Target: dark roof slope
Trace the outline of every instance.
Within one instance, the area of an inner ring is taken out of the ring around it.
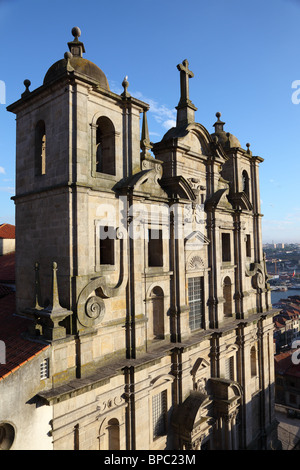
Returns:
[[[0,282],[13,283],[15,282],[15,252],[11,253],[0,256]]]
[[[0,381],[18,369],[27,362],[49,346],[42,343],[30,341],[23,336],[27,329],[30,323],[28,319],[15,315],[15,292],[0,298],[0,338],[2,349],[4,344],[5,358],[5,364],[0,364]],[[1,361],[3,355],[1,353]]]

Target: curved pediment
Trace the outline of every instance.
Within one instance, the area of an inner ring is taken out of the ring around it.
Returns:
[[[126,190],[127,193],[129,191],[135,194],[141,194],[144,196],[153,196],[166,198],[167,196],[166,192],[162,188],[161,182],[162,172],[162,164],[156,164],[153,168],[149,168],[141,171],[133,175],[125,180],[119,182],[115,187],[116,190],[122,191]]]
[[[254,209],[249,199],[248,195],[244,192],[239,192],[234,194],[229,193],[229,199],[232,204],[234,208],[244,210],[250,211]]]
[[[232,400],[234,399],[239,400],[243,393],[242,386],[237,382],[232,380],[221,378],[211,378],[209,380],[212,392],[214,398],[220,398],[223,400]]]
[[[182,176],[174,176],[176,177],[163,178],[161,181],[161,186],[171,198],[177,198],[191,200],[193,201],[197,198],[189,182]]]
[[[204,126],[198,123],[193,122],[186,126],[176,127],[171,128],[164,136],[161,142],[162,144],[166,144],[168,142],[174,142],[175,140],[177,146],[183,145],[186,149],[188,153],[210,155],[211,153],[211,145],[213,144],[213,140],[210,134]],[[159,146],[159,144],[155,144],[155,146]]]
[[[206,200],[205,205],[205,210],[213,210],[217,208],[221,208],[232,209],[232,206],[228,199],[229,189],[227,188],[224,188],[217,190],[211,197]]]
[[[199,123],[192,122],[186,126],[174,127],[169,130],[163,137],[162,141],[166,141],[175,139],[180,140],[184,140],[187,145],[191,146],[191,149],[193,148],[193,143],[195,146],[195,152],[197,152],[197,147],[199,153],[209,154],[210,145],[213,141],[212,137],[208,131],[204,126]],[[189,138],[191,145],[189,145]]]
[[[157,386],[163,384],[164,384],[175,381],[174,380],[174,376],[173,376],[169,374],[161,374],[163,375],[159,375],[159,376],[152,379],[151,378],[150,385],[153,386]]]
[[[206,416],[206,407],[211,403],[211,399],[206,393],[195,391],[191,391],[189,396],[185,400],[182,404],[179,405],[176,411],[173,416],[173,423],[176,425],[181,427],[181,432],[185,434],[188,433],[188,434],[192,432],[199,420],[202,414]]]

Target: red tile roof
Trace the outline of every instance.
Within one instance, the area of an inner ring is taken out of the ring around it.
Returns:
[[[15,253],[11,253],[0,256],[0,282],[14,283],[15,281]]]
[[[5,239],[15,239],[15,227],[16,226],[5,223],[0,225],[0,238]]]
[[[18,369],[27,362],[49,346],[42,343],[27,340],[23,337],[23,333],[25,333],[30,323],[30,320],[14,315],[15,311],[15,293],[11,293],[0,299],[0,340],[4,342],[5,348],[5,364],[0,364],[0,380],[2,380],[9,375]]]

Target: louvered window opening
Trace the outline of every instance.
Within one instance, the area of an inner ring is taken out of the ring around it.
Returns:
[[[166,426],[167,404],[167,391],[164,391],[152,397],[152,408],[153,430],[153,439],[158,437],[166,434]]]
[[[197,277],[193,278],[189,278],[188,283],[188,292],[190,312],[189,315],[189,326],[191,330],[198,329],[202,327],[203,319],[203,277]]]
[[[41,380],[45,379],[49,377],[49,361],[50,360],[46,359],[40,364],[40,378]]]
[[[230,380],[234,380],[234,358],[232,357],[228,358],[227,358],[225,362],[225,378]]]

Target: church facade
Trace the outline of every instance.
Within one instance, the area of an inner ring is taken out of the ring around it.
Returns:
[[[276,447],[276,424],[274,412],[274,375],[273,314],[262,246],[259,183],[259,166],[263,159],[242,148],[237,138],[225,130],[219,112],[212,133],[195,121],[196,108],[189,97],[189,82],[193,75],[186,60],[177,66],[180,80],[180,97],[177,107],[177,123],[158,143],[150,143],[147,119],[148,104],[131,96],[125,77],[121,96],[112,92],[106,77],[100,68],[82,56],[85,52],[78,28],[73,28],[68,52],[48,70],[40,87],[30,92],[30,81],[24,82],[26,88],[20,100],[7,107],[17,117],[16,164],[16,313],[32,321],[25,338],[44,345],[41,355],[18,371],[23,404],[17,413],[11,404],[1,411],[1,422],[8,421],[15,430],[13,448],[24,448],[24,412],[35,432],[27,447],[60,450],[133,450],[270,449]],[[17,380],[7,376],[0,386],[14,387]]]

